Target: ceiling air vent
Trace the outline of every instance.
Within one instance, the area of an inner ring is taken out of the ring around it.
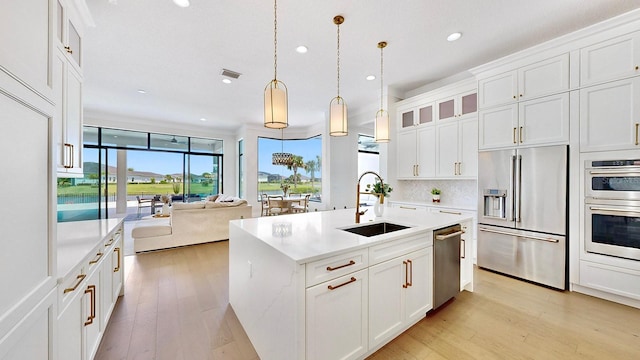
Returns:
[[[226,69],[222,69],[221,74],[223,76],[228,77],[233,79],[237,79],[239,78],[241,74],[237,72]]]

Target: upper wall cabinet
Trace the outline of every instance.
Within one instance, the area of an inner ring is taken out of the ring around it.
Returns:
[[[479,138],[479,149],[483,150],[490,149],[523,146],[550,144],[564,144],[569,142],[569,92],[553,95],[528,101],[481,110],[479,114],[478,124]]]
[[[82,67],[83,27],[76,10],[69,4],[69,0],[56,0],[56,17],[55,42],[58,48],[66,54],[72,64],[78,71]]]
[[[569,90],[569,54],[564,54],[559,56],[531,64],[518,69],[497,75],[484,79],[479,80],[478,84],[479,90],[479,108],[485,108],[513,103],[519,101],[529,100],[534,98]]]
[[[432,125],[434,118],[434,103],[428,103],[417,106],[408,108],[400,109],[398,112],[399,123],[400,127],[399,129],[407,129],[411,127],[423,125]]]
[[[459,94],[453,97],[437,101],[437,120],[439,121],[457,118],[477,113],[477,92],[474,88],[474,90]]]
[[[2,44],[2,51],[0,51],[0,72],[6,72],[11,77],[18,79],[22,84],[48,98],[51,98],[51,89],[49,69],[49,63],[51,51],[51,40],[49,24],[50,2],[46,0],[22,0],[18,1],[3,1],[0,13],[0,44]]]
[[[580,130],[581,136],[580,141],[581,151],[600,151],[634,149],[640,149],[640,76],[580,89],[580,113],[581,125]]]
[[[585,86],[606,81],[616,80],[636,75],[640,75],[640,32],[636,32],[598,43],[580,50],[580,80],[581,86]]]

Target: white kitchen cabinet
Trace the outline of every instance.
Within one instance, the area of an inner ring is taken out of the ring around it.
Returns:
[[[569,54],[565,54],[531,64],[526,66],[487,78],[478,80],[479,106],[481,109],[518,102],[569,90]]]
[[[115,245],[114,250],[111,257],[112,290],[111,305],[110,303],[111,308],[110,315],[115,305],[119,296],[124,295],[124,246],[122,234],[120,232],[120,236]]]
[[[82,1],[55,0],[55,36],[56,50],[53,57],[53,90],[56,109],[56,128],[54,129],[56,149],[56,164],[59,177],[83,177],[83,163],[82,159],[83,149],[82,133],[83,119],[82,96],[83,81],[81,65],[82,65],[82,37],[85,27],[85,20],[78,14],[82,12],[89,13],[83,9],[87,5]]]
[[[84,359],[87,360],[93,359],[97,351],[102,336],[101,315],[101,296],[103,289],[101,274],[102,273],[101,264],[93,271],[93,273],[87,277],[86,284],[83,296],[83,314],[82,323],[84,334],[83,344],[84,352]]]
[[[473,89],[456,95],[451,97],[436,101],[437,119],[438,122],[451,119],[458,118],[477,113],[477,90]]]
[[[602,82],[621,79],[638,75],[640,75],[640,32],[635,32],[608,40],[580,49],[580,86],[587,86]]]
[[[0,72],[6,72],[26,86],[46,98],[51,98],[51,84],[50,79],[49,56],[53,51],[51,45],[50,24],[51,2],[39,0],[23,0],[19,1],[7,1],[3,2],[0,14],[0,43],[2,47],[0,54]]]
[[[53,60],[54,98],[56,105],[56,125],[54,129],[57,173],[59,177],[83,177],[82,144],[82,128],[83,124],[82,115],[82,78],[66,59],[64,55],[58,50]]]
[[[466,290],[473,291],[473,279],[472,281],[473,272],[473,221],[465,221],[461,226],[463,233],[461,236],[461,242],[460,250],[461,248],[460,261],[460,291]]]
[[[425,125],[432,125],[434,120],[434,103],[430,103],[422,104],[417,106],[413,106],[406,108],[402,108],[398,110],[398,118],[399,130],[407,129],[418,126]]]
[[[398,178],[403,179],[408,179],[431,178],[435,176],[435,148],[436,144],[435,137],[435,127],[429,126],[408,130],[398,133],[398,141],[397,164]]]
[[[432,308],[433,300],[432,290],[433,270],[433,259],[432,248],[428,247],[369,267],[369,347],[373,348],[386,342],[409,324],[413,323],[424,316]]]
[[[478,126],[479,140],[478,148],[481,150],[521,146],[559,144],[569,143],[569,93],[558,94],[519,103],[486,109],[479,112]]]
[[[473,178],[477,176],[477,163],[478,137],[477,120],[474,116],[460,121],[440,124],[436,125],[436,177],[448,178],[461,177],[466,177]]]
[[[367,352],[368,348],[367,338],[368,320],[368,277],[367,268],[359,271],[342,276],[306,289],[306,359],[357,359]]]
[[[639,143],[640,111],[640,76],[580,89],[580,152],[632,149],[640,149]]]
[[[82,66],[83,35],[85,28],[83,20],[80,14],[82,12],[86,13],[85,7],[86,7],[85,1],[55,0],[56,5],[55,12],[55,35],[54,37],[57,48],[61,50],[69,60],[74,68],[79,71]]]
[[[83,360],[83,333],[84,327],[81,325],[87,320],[84,312],[83,301],[85,297],[85,282],[83,277],[77,287],[69,287],[68,298],[65,302],[65,305],[62,309],[62,304],[57,320],[57,331],[59,335],[57,345],[58,359],[79,360]]]

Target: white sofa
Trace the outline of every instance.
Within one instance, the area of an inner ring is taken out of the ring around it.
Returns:
[[[132,231],[135,252],[163,249],[195,244],[224,240],[229,238],[229,221],[237,219],[252,217],[252,207],[244,200],[238,199],[232,202],[222,202],[206,201],[191,203],[174,203],[171,212],[171,216],[167,218],[149,218],[138,221]]]

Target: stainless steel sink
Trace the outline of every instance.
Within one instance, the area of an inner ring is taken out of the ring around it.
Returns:
[[[380,222],[367,225],[340,229],[342,230],[364,236],[369,237],[379,235],[396,231],[409,228],[410,227],[386,222]]]

